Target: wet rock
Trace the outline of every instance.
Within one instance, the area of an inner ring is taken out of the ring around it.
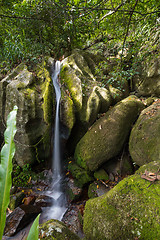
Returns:
[[[47,207],[52,206],[53,202],[53,198],[45,195],[41,195],[37,197],[34,203],[34,205],[37,207],[41,207],[39,208],[43,207]]]
[[[62,220],[67,226],[69,229],[70,230],[76,234],[81,238],[83,237],[82,227],[83,221],[84,208],[85,202],[78,202],[80,203],[70,205]]]
[[[22,205],[18,207],[7,217],[6,222],[6,224],[4,232],[4,235],[8,236],[12,236],[13,235],[22,229],[26,226],[40,213],[41,213],[41,208],[40,208],[36,206],[36,207],[32,205]]]
[[[72,200],[78,199],[82,192],[82,188],[81,188],[77,186],[76,185],[74,179],[70,178],[69,178],[67,182],[67,192],[69,199],[69,201],[74,201]]]

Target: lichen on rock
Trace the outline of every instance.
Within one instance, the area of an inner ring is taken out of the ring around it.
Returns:
[[[79,237],[74,233],[69,230],[65,224],[57,220],[54,220],[52,219],[40,225],[39,230],[39,240],[42,239],[51,240],[55,239],[56,240],[79,240]]]

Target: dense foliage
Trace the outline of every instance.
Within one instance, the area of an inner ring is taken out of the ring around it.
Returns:
[[[106,44],[109,49],[115,48],[115,42],[122,50],[122,57],[124,52],[124,48],[132,44],[132,50],[136,51],[149,36],[150,31],[160,23],[160,5],[159,1],[155,0],[87,0],[83,1],[77,0],[24,0],[17,1],[11,0],[4,1],[0,0],[0,55],[1,67],[5,73],[9,69],[5,69],[8,65],[12,67],[22,61],[31,62],[37,62],[46,54],[50,54],[56,57],[61,57],[64,53],[69,52],[75,47],[84,48],[88,48],[99,42]],[[104,51],[102,47],[100,51]]]

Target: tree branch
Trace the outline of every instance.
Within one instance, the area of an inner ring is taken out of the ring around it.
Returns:
[[[130,14],[129,21],[128,21],[126,33],[123,41],[122,50],[121,58],[121,62],[122,64],[122,60],[124,49],[125,44],[128,34],[130,25],[132,17],[133,14],[135,9],[138,2],[138,0],[136,0],[135,4],[134,4],[133,8],[130,12]]]
[[[104,15],[99,21],[98,24],[98,28],[100,23],[100,22],[104,20],[103,19],[117,12],[119,9],[120,8],[125,4],[123,3],[120,4],[120,5],[115,8],[114,8],[110,10],[109,11],[109,12]]]
[[[13,15],[15,16],[10,16],[2,14],[0,14],[0,18],[5,18],[18,19],[31,20],[40,20],[44,21],[46,20],[41,18],[27,17],[23,17],[17,16]]]

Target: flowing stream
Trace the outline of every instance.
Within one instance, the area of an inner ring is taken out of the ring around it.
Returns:
[[[62,170],[61,165],[60,143],[60,139],[59,118],[59,109],[60,105],[61,91],[59,83],[59,76],[61,64],[60,61],[56,61],[53,72],[51,78],[52,76],[53,85],[55,90],[56,96],[56,114],[55,118],[54,137],[53,155],[52,160],[52,167],[53,177],[52,188],[49,194],[53,199],[53,205],[49,210],[47,213],[48,217],[54,219],[61,220],[63,216],[67,209],[66,206],[66,200],[65,194],[62,188],[63,178]]]

